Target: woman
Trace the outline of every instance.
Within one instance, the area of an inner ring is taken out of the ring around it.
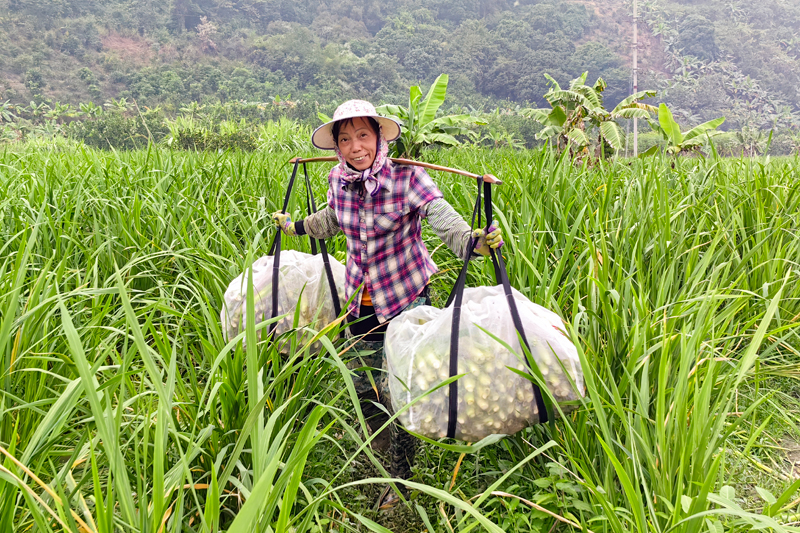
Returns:
[[[361,338],[354,347],[362,356],[350,362],[350,368],[384,368],[383,337],[390,320],[405,310],[420,305],[430,305],[428,286],[431,275],[438,271],[421,238],[421,220],[426,218],[434,231],[458,257],[464,257],[471,238],[470,227],[443,198],[441,193],[428,174],[420,167],[393,164],[388,158],[388,143],[400,137],[400,125],[392,119],[379,116],[370,102],[351,99],[338,107],[332,120],[316,129],[311,140],[317,148],[335,151],[340,163],[329,172],[328,207],[302,220],[293,222],[287,213],[277,212],[272,215],[276,225],[287,235],[308,235],[316,239],[328,238],[343,230],[347,240],[346,299],[356,294],[349,307],[350,333]],[[371,380],[366,371],[356,372],[355,385],[362,402],[362,409],[373,431],[382,426],[388,418],[374,400],[391,409],[385,377]],[[390,437],[391,476],[409,479],[415,451],[415,441],[409,434],[393,426]],[[489,256],[489,248],[499,248],[503,243],[501,231],[491,227],[487,236],[482,230],[474,231],[479,243],[472,252]],[[389,507],[397,501],[397,496],[387,491],[381,507]]]

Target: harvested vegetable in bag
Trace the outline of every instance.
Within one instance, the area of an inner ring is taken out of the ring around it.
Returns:
[[[281,231],[276,231],[270,254],[255,261],[252,266],[253,276],[255,323],[286,314],[277,324],[273,323],[268,332],[280,335],[293,328],[295,310],[300,306],[297,328],[312,325],[321,330],[337,318],[344,303],[345,267],[339,262],[330,260],[325,241],[311,239],[312,255],[294,251],[281,251]],[[224,304],[220,317],[224,333],[228,341],[244,330],[247,318],[246,313],[248,271],[246,270],[231,282],[224,295]],[[295,158],[292,172],[284,198],[283,213],[287,210],[301,159]],[[306,197],[309,215],[317,210],[305,162],[303,163],[306,188]],[[311,348],[313,352],[321,349],[321,343],[317,342]],[[280,350],[284,351],[289,347],[285,344]],[[261,339],[261,329],[256,333]],[[317,256],[317,244],[321,253]]]
[[[441,310],[427,306],[406,311],[393,319],[388,328],[385,346],[392,408],[398,411],[435,385],[458,375],[465,375],[419,400],[399,417],[408,430],[433,438],[448,437],[473,442],[493,434],[512,434],[534,423],[551,421],[553,415],[549,399],[542,395],[539,385],[509,369],[530,374],[535,364],[556,402],[577,399],[576,389],[583,396],[583,377],[576,348],[564,333],[559,316],[531,302],[511,287],[502,255],[493,249],[489,250],[498,286],[467,289],[465,285],[469,260],[478,240],[474,236],[445,309]],[[478,194],[472,217],[472,228],[481,226],[481,187],[485,198],[486,234],[490,231],[492,220],[491,180],[478,176]],[[531,353],[533,361],[525,357],[524,345]],[[561,365],[576,384],[574,390]]]
[[[275,316],[289,314],[278,322],[275,331],[278,335],[292,329],[295,309],[300,306],[298,328],[312,324],[317,329],[321,329],[337,318],[338,314],[335,308],[326,274],[322,255],[312,255],[287,249],[280,254],[279,273],[278,306]],[[230,283],[224,295],[224,304],[220,317],[223,329],[229,340],[244,330],[246,323],[247,280],[249,272],[245,271]],[[264,256],[253,263],[253,278],[255,318],[256,323],[269,319],[272,315],[272,297],[274,256]],[[345,266],[334,260],[330,264],[338,294],[339,310],[345,304],[341,297],[344,293],[345,273]]]
[[[491,434],[512,434],[540,420],[531,381],[512,371],[509,367],[526,373],[528,369],[502,286],[464,288],[460,320],[457,374],[466,374],[457,381],[459,389],[455,438],[473,443]],[[424,306],[406,311],[392,321],[388,328],[385,345],[392,406],[396,412],[425,392],[448,378],[453,307],[442,309]],[[563,331],[563,325],[558,315],[532,302],[516,290],[512,289],[531,353],[555,400],[561,402],[578,400],[578,395],[570,383],[570,377],[579,391],[583,391],[583,377],[576,348]],[[442,387],[417,402],[399,416],[400,420],[408,430],[433,438],[441,438],[447,436],[449,396],[449,387]],[[511,347],[517,356],[480,328],[487,330]],[[569,374],[569,378],[563,373],[562,364]]]

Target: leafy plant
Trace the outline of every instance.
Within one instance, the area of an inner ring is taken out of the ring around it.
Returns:
[[[79,106],[81,112],[90,117],[97,117],[102,113],[103,109],[102,107],[97,105],[92,102],[88,102],[86,103],[80,103]]]
[[[726,120],[723,116],[703,123],[685,132],[681,132],[679,124],[675,121],[671,112],[663,102],[658,109],[658,122],[648,119],[651,128],[662,136],[667,143],[665,149],[666,153],[676,155],[681,153],[697,151],[704,144],[716,133],[716,129]],[[654,147],[640,155],[647,156],[657,152],[658,148]]]
[[[604,109],[602,92],[608,87],[602,78],[598,78],[594,85],[586,85],[588,72],[584,72],[581,76],[571,81],[568,89],[562,89],[556,80],[549,75],[545,74],[550,83],[550,88],[544,96],[552,109],[527,109],[520,111],[523,115],[534,119],[545,127],[536,135],[537,139],[555,138],[557,148],[561,151],[569,149],[572,154],[588,153],[593,146],[595,158],[605,157],[623,149],[625,145],[625,134],[616,121],[621,119],[646,118],[657,111],[655,107],[638,102],[641,98],[655,97],[656,91],[640,91],[623,99],[611,112]]]
[[[264,151],[274,153],[278,152],[293,153],[299,152],[310,147],[309,141],[311,134],[311,128],[282,116],[279,120],[275,121],[270,120],[265,123],[258,126],[258,149]]]
[[[489,126],[488,131],[480,140],[479,143],[487,143],[494,148],[511,147],[509,148],[522,149],[526,147],[522,140],[515,138],[513,134],[503,129],[493,126]]]
[[[117,112],[124,113],[129,109],[130,105],[125,97],[122,97],[118,99],[111,98],[105,102],[104,107]]]
[[[9,124],[3,123],[5,124],[0,124],[0,142],[5,143],[10,143],[15,142],[20,140],[22,136],[20,131],[16,128]]]
[[[62,104],[59,102],[55,102],[52,108],[45,113],[45,118],[49,120],[58,121],[64,118],[72,118],[77,116],[77,113],[71,104]]]
[[[472,135],[472,127],[487,123],[480,118],[468,114],[437,116],[438,111],[444,102],[449,78],[447,74],[440,74],[423,99],[420,86],[411,86],[409,92],[409,103],[407,107],[396,105],[383,105],[376,108],[378,112],[396,118],[402,122],[400,138],[394,144],[393,155],[401,157],[418,158],[424,147],[432,145],[457,146],[461,144],[456,135]]]
[[[16,117],[14,113],[15,106],[7,100],[0,105],[0,122],[13,122]]]
[[[745,124],[741,129],[735,133],[737,141],[738,141],[744,156],[753,156],[762,154],[768,143],[768,133],[760,129],[749,124]]]
[[[69,123],[66,128],[67,133],[72,139],[81,140],[91,147],[106,149],[112,148],[127,150],[146,147],[150,141],[159,142],[168,132],[163,115],[156,110],[144,110],[142,114],[129,117],[117,112],[98,112],[103,108],[93,105],[85,107],[87,113],[91,113],[95,118],[90,120],[76,121]]]
[[[196,117],[202,117],[202,111],[207,107],[204,105],[202,105],[194,101],[192,101],[187,105],[180,108],[179,110],[184,116],[188,114],[188,118],[193,119]]]

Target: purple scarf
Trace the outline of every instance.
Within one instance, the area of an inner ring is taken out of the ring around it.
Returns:
[[[382,128],[379,128],[378,143],[374,162],[371,167],[363,171],[359,171],[349,166],[336,144],[334,147],[340,166],[344,171],[344,181],[348,184],[352,183],[363,182],[365,188],[372,198],[380,191],[380,183],[375,176],[383,167],[387,163],[388,149],[388,145],[383,133]]]

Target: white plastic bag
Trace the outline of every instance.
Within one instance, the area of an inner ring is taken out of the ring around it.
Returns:
[[[322,255],[313,255],[291,250],[283,250],[280,256],[279,277],[278,316],[288,314],[277,323],[275,331],[277,335],[290,330],[293,326],[294,315],[299,300],[300,310],[298,327],[303,327],[313,323],[316,329],[321,329],[333,321],[336,317],[323,262]],[[245,271],[234,279],[229,285],[224,295],[224,304],[220,316],[223,330],[229,340],[244,330],[246,323],[247,281],[249,272]],[[255,320],[256,324],[271,317],[272,301],[273,256],[263,256],[252,264],[253,274]],[[344,307],[345,266],[329,256],[330,263],[340,302],[340,308]]]
[[[528,373],[527,367],[502,286],[490,287],[464,288],[460,322],[458,374],[466,373],[458,382],[458,405],[455,438],[474,443],[491,434],[514,434],[539,420],[531,381],[511,371],[508,366]],[[385,346],[392,407],[396,412],[425,392],[449,377],[450,337],[452,322],[452,306],[445,309],[423,306],[406,311],[392,320],[387,331]],[[532,302],[516,290],[512,289],[531,352],[556,402],[576,400],[578,396],[554,355],[558,357],[582,396],[583,392],[583,377],[576,348],[563,331],[563,324],[556,314]],[[399,416],[401,423],[409,430],[433,438],[445,437],[447,432],[449,400],[449,386],[444,386],[420,400]],[[519,357],[483,331],[478,326],[490,332],[513,349]]]

